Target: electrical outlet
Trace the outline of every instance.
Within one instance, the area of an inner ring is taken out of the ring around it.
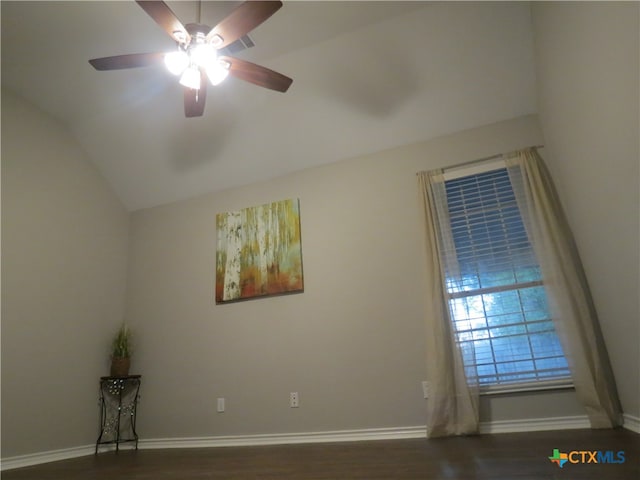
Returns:
[[[299,406],[299,397],[298,392],[291,392],[290,395],[290,407],[293,408],[298,408]]]
[[[425,399],[429,398],[430,394],[430,382],[426,381],[422,381],[422,383],[423,395]]]
[[[225,410],[225,398],[221,397],[217,399],[217,412],[220,413],[224,412]]]

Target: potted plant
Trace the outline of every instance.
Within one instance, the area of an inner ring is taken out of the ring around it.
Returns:
[[[129,374],[131,350],[131,333],[126,323],[123,323],[117,332],[112,342],[111,355],[111,376],[126,376]]]

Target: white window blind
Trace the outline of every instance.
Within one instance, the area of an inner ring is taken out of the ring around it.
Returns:
[[[550,316],[545,289],[539,266],[528,238],[506,167],[445,180],[438,204],[447,211],[441,217],[441,234],[448,301],[458,341],[463,352],[466,370],[472,373],[480,386],[504,386],[527,383],[538,383],[570,378],[568,366]],[[443,226],[443,217],[449,223]]]

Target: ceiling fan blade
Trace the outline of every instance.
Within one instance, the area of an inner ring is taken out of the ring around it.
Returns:
[[[230,63],[229,73],[234,76],[245,81],[252,83],[259,86],[281,92],[286,92],[294,80],[286,76],[262,66],[243,60],[233,57],[221,56],[220,59]]]
[[[136,0],[136,2],[150,17],[178,43],[189,43],[191,37],[184,26],[167,5],[163,1],[143,0]]]
[[[163,53],[142,53],[138,54],[130,54],[99,58],[89,60],[89,62],[95,69],[100,71],[109,70],[114,70],[141,67],[156,65],[162,63],[164,55]]]
[[[207,35],[207,41],[211,41],[214,37],[218,36],[222,39],[222,43],[214,43],[215,47],[219,49],[225,47],[251,31],[266,20],[282,7],[282,1],[247,1],[235,9],[224,19],[213,28]]]
[[[200,90],[195,90],[184,86],[184,108],[186,117],[198,117],[203,115],[206,100],[207,82],[207,78],[203,69],[200,69]]]

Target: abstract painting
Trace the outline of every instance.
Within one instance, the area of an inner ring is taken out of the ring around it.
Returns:
[[[299,292],[303,292],[303,280],[299,201],[290,199],[216,215],[217,238],[216,257],[216,275],[215,296],[217,304],[231,302],[265,296]]]

